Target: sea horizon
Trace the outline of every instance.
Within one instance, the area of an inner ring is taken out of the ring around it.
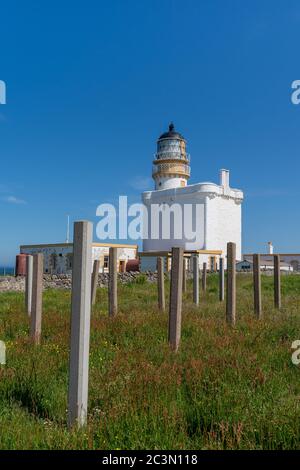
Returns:
[[[14,269],[16,269],[12,266],[1,266],[0,264],[0,275],[10,274],[14,274]]]

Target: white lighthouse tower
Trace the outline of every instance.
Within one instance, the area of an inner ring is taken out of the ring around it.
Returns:
[[[158,190],[185,187],[190,176],[190,159],[186,151],[186,142],[182,135],[175,131],[174,124],[170,123],[168,132],[163,133],[159,138],[157,144],[157,152],[154,159],[152,175],[155,182],[155,189]]]
[[[147,223],[149,236],[143,240],[143,252],[170,251],[172,247],[178,246],[188,250],[197,250],[201,252],[200,261],[209,262],[211,266],[216,265],[217,256],[226,256],[227,242],[236,242],[237,259],[241,259],[242,225],[242,213],[243,191],[230,187],[230,179],[229,170],[221,169],[219,175],[219,184],[211,182],[202,182],[190,185],[187,184],[191,172],[189,156],[186,151],[186,142],[183,136],[175,130],[173,123],[170,123],[168,131],[162,134],[157,141],[157,151],[153,163],[152,176],[155,182],[155,190],[142,193],[142,200],[147,209]]]

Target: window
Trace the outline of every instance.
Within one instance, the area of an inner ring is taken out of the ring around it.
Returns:
[[[108,268],[106,269],[108,269],[109,265],[109,256],[104,256],[104,269]]]
[[[120,260],[119,263],[119,272],[125,272],[126,265],[126,261],[124,260]]]

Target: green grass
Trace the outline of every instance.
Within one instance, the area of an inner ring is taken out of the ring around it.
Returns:
[[[300,337],[300,276],[286,276],[282,277],[283,305],[280,312],[273,308],[272,277],[263,276],[263,320],[257,321],[253,315],[252,278],[248,275],[238,275],[237,325],[234,329],[225,324],[225,305],[217,301],[218,277],[212,274],[208,279],[208,292],[201,299],[199,307],[193,305],[190,281],[183,302],[182,342],[177,354],[170,353],[167,341],[168,315],[158,313],[156,287],[142,280],[119,288],[119,315],[114,319],[107,318],[107,289],[99,289],[91,323],[90,377],[88,426],[83,430],[69,432],[66,425],[69,343],[70,291],[47,290],[44,294],[42,344],[35,348],[28,339],[29,326],[24,307],[23,293],[0,293],[0,339],[5,341],[7,346],[7,366],[0,366],[0,449],[300,449],[300,368],[291,363],[291,343]]]

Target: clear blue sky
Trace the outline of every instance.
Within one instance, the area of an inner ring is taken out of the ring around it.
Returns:
[[[0,79],[7,83],[7,105],[0,105],[0,209],[1,219],[0,242],[0,265],[11,264],[20,244],[65,241],[66,213],[74,220],[83,218],[97,221],[95,214],[97,204],[113,201],[120,194],[128,194],[132,200],[138,200],[141,189],[151,189],[151,163],[157,138],[172,119],[177,129],[186,137],[192,160],[192,182],[218,181],[218,170],[225,167],[231,169],[231,184],[245,191],[243,210],[243,251],[263,250],[267,241],[272,240],[277,250],[283,252],[300,252],[299,184],[300,162],[299,155],[300,107],[291,103],[291,82],[300,78],[299,55],[300,33],[300,1],[181,0],[43,1],[11,1],[1,3],[0,51]]]

